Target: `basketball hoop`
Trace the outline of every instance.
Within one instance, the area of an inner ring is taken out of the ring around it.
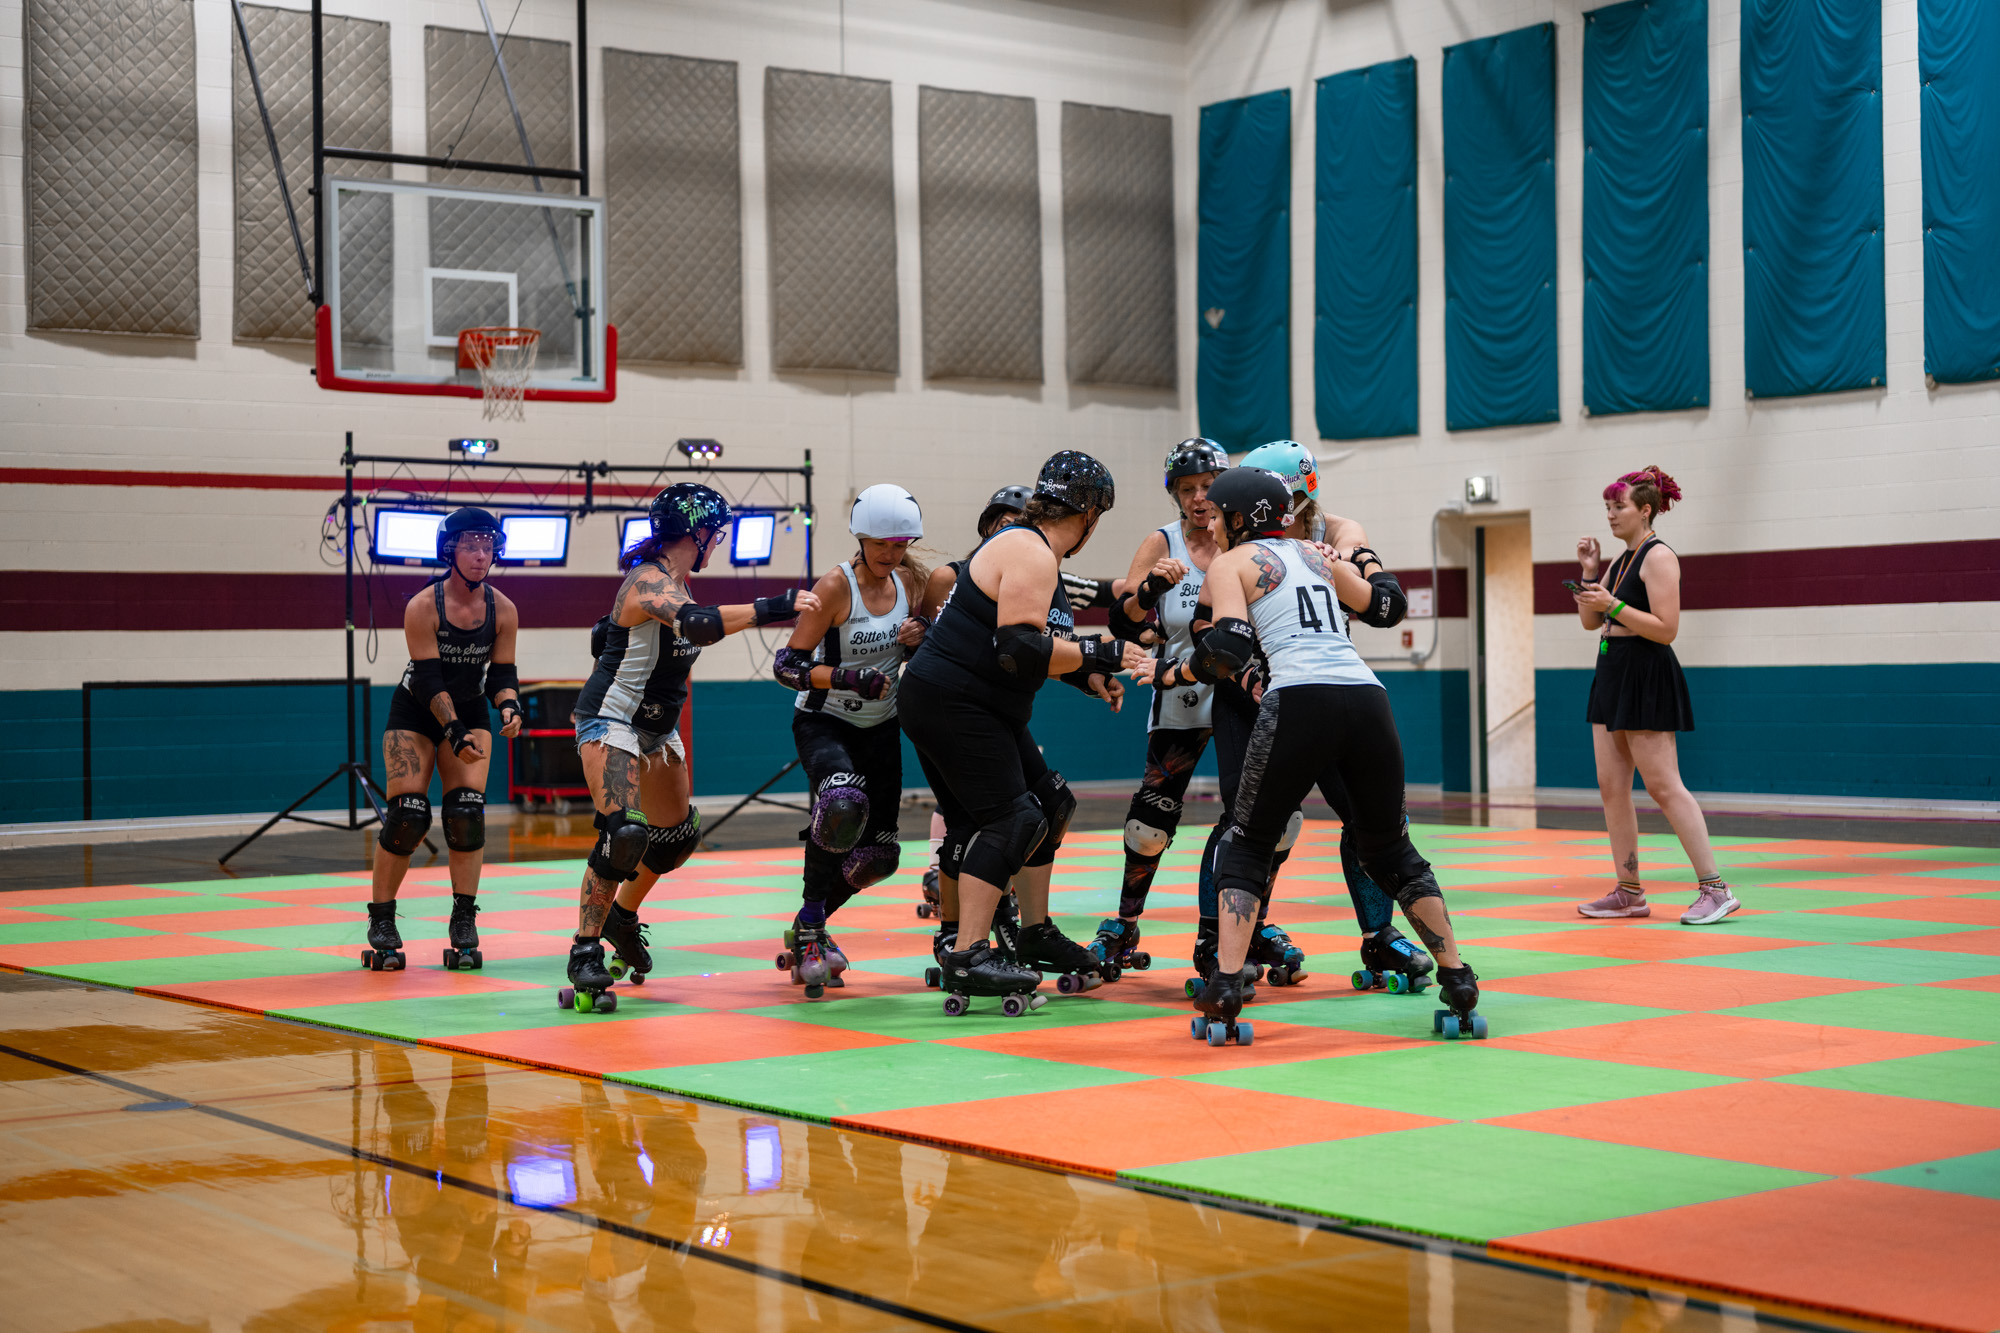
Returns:
[[[458,367],[478,370],[482,390],[484,419],[524,421],[524,391],[537,363],[540,330],[532,328],[499,326],[462,329],[458,336]]]

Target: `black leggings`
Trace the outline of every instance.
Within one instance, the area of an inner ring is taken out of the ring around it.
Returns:
[[[966,694],[905,673],[899,686],[898,710],[901,723],[918,755],[948,832],[939,863],[944,875],[961,875],[964,855],[972,836],[982,830],[1002,828],[1020,816],[1022,798],[1041,802],[1054,776],[1025,722],[1003,717]],[[1053,857],[1052,839],[1043,839],[1023,864],[1047,864]]]
[[[1263,699],[1248,744],[1232,809],[1233,823],[1219,854],[1216,876],[1218,893],[1240,890],[1265,898],[1274,851],[1291,817],[1316,785],[1332,806],[1339,797],[1345,826],[1353,833],[1356,856],[1371,881],[1393,893],[1431,870],[1409,839],[1404,813],[1404,760],[1386,691],[1381,686],[1308,684],[1272,690]]]
[[[828,714],[795,711],[793,722],[795,744],[807,776],[813,807],[811,824],[800,834],[805,843],[803,898],[824,903],[829,914],[847,901],[854,893],[893,874],[899,861],[898,814],[903,789],[901,734],[893,719],[864,729]]]
[[[1145,776],[1129,807],[1124,832],[1125,866],[1118,912],[1122,918],[1140,917],[1160,862],[1173,837],[1183,814],[1185,794],[1212,733],[1207,728],[1193,729],[1155,729],[1148,733]]]

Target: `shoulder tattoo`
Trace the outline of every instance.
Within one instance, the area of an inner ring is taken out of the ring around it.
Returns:
[[[1285,579],[1286,573],[1282,560],[1266,546],[1260,543],[1249,546],[1250,558],[1257,570],[1255,588],[1259,595],[1270,592],[1280,586]]]

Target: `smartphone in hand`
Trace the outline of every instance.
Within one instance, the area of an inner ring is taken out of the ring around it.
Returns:
[[[1573,594],[1579,594],[1585,590],[1585,586],[1577,581],[1566,579],[1561,581],[1563,588]]]

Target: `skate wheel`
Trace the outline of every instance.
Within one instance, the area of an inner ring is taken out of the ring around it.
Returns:
[[[1439,1033],[1443,1031],[1442,1023],[1449,1014],[1448,1010],[1439,1009],[1434,1011],[1433,1018],[1433,1034]]]
[[[385,956],[377,955],[385,958],[383,965],[384,969],[397,971],[404,970],[407,965],[406,957],[402,952],[398,951]]]
[[[922,902],[916,905],[916,915],[922,919],[929,919],[932,915],[932,910],[928,902]]]
[[[1019,996],[1008,996],[1003,999],[1002,1006],[1002,1013],[1009,1018],[1018,1018],[1025,1012],[1026,1006]]]
[[[1408,978],[1399,973],[1393,973],[1387,978],[1389,992],[1396,994],[1403,994],[1409,992]]]
[[[577,1012],[591,1012],[594,1006],[592,993],[586,991],[575,992],[573,1007]]]
[[[1457,1040],[1461,1034],[1461,1028],[1460,1021],[1457,1015],[1448,1013],[1441,1019],[1441,1028],[1443,1036],[1448,1040]]]
[[[923,976],[924,984],[929,988],[939,988],[941,984],[941,969],[936,967],[925,968]]]
[[[1031,1012],[1038,1010],[1044,1006],[1047,1002],[1047,997],[1037,993],[1030,996],[1028,1002],[1028,1007]]]
[[[793,969],[794,961],[790,952],[781,952],[775,956],[775,966],[777,970],[785,971]]]
[[[1356,970],[1350,975],[1351,985],[1357,991],[1364,991],[1372,988],[1372,976],[1367,970]]]
[[[1073,974],[1064,974],[1057,979],[1057,988],[1060,993],[1066,995],[1071,994],[1083,989],[1084,985],[1083,979]]]
[[[1191,1022],[1191,1031],[1193,1039],[1200,1041],[1205,1038],[1207,1029],[1207,1019],[1202,1016],[1195,1016]]]
[[[1487,1037],[1488,1031],[1487,1023],[1483,1016],[1476,1013],[1470,1016],[1470,1035],[1476,1039],[1483,1039]]]
[[[629,980],[632,985],[639,986],[645,983],[647,975],[645,972],[639,972],[635,971],[630,976]]]
[[[559,1008],[567,1010],[574,1006],[574,989],[566,986],[559,989],[557,999]]]
[[[478,950],[473,950],[468,954],[461,954],[461,958],[470,958],[470,967],[474,970],[483,970],[483,953]]]
[[[607,970],[615,981],[624,977],[629,967],[623,959],[615,956],[607,963]]]
[[[359,956],[361,965],[365,968],[374,970],[376,966],[375,961],[375,956],[372,950],[362,950]]]
[[[448,949],[442,953],[442,966],[447,970],[457,970],[459,956],[456,951]]]
[[[823,996],[825,988],[822,984],[807,984],[804,989],[805,999],[818,999]]]
[[[1247,1046],[1253,1043],[1253,1028],[1249,1022],[1236,1024],[1236,1036],[1239,1045]]]
[[[964,1015],[968,1008],[968,1003],[965,997],[955,994],[949,994],[944,998],[943,1011],[948,1016],[955,1017]]]
[[[618,1004],[617,996],[608,991],[596,997],[593,1007],[596,1012],[609,1013],[615,1011]]]
[[[1184,996],[1190,1000],[1198,999],[1203,992],[1204,984],[1201,979],[1188,979],[1184,984]]]
[[[1133,953],[1129,961],[1129,965],[1136,970],[1150,970],[1152,961],[1149,953]]]
[[[1228,1037],[1227,1029],[1221,1022],[1208,1024],[1205,1035],[1208,1043],[1211,1047],[1221,1047],[1226,1044]]]

